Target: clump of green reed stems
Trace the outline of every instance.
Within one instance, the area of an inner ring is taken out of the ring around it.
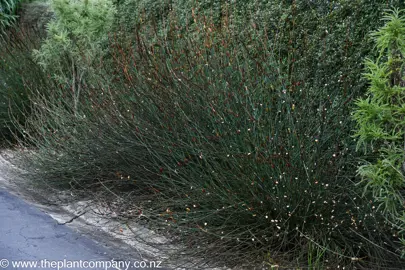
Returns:
[[[32,50],[39,47],[41,38],[43,34],[40,30],[28,27],[17,27],[8,29],[7,33],[0,42],[0,136],[3,143],[13,138],[17,129],[13,126],[23,124],[25,118],[29,112],[30,105],[29,100],[30,95],[34,92],[43,93],[49,88],[46,81],[47,79],[40,67],[34,61],[32,55]]]
[[[24,128],[29,143],[38,147],[30,156],[30,164],[37,179],[44,179],[54,187],[73,187],[88,191],[102,190],[106,196],[120,197],[121,209],[135,210],[132,217],[163,233],[167,232],[181,248],[177,253],[184,262],[190,258],[196,268],[218,262],[233,266],[247,263],[249,267],[264,260],[271,264],[288,267],[303,266],[317,253],[324,266],[379,268],[404,266],[396,250],[401,246],[395,232],[375,209],[372,198],[361,196],[362,190],[354,184],[355,165],[355,146],[350,136],[353,124],[348,119],[350,94],[330,93],[326,96],[320,90],[302,91],[302,81],[290,81],[287,75],[291,62],[275,53],[266,31],[259,32],[254,30],[236,33],[226,23],[219,28],[203,17],[196,17],[192,32],[196,35],[182,36],[182,32],[176,30],[175,17],[168,25],[165,34],[152,34],[146,26],[139,26],[130,42],[123,42],[119,37],[111,36],[110,54],[99,68],[104,67],[97,76],[105,78],[92,85],[83,83],[80,104],[74,114],[71,98],[59,99],[68,89],[55,90],[54,99],[42,96],[35,100],[37,105]]]

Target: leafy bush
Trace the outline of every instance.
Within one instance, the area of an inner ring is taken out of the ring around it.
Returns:
[[[405,25],[405,17],[396,9],[392,13],[384,15],[385,25],[373,34],[379,55],[375,61],[370,59],[366,61],[367,72],[365,76],[370,83],[366,98],[360,99],[356,102],[354,117],[358,124],[356,136],[358,137],[358,148],[364,147],[364,151],[370,150],[372,154],[371,160],[364,165],[360,166],[358,170],[364,181],[366,191],[371,191],[380,208],[394,223],[398,223],[399,219],[404,213],[404,173],[405,167],[404,138],[405,134],[404,129],[404,100],[404,81]]]
[[[13,25],[17,18],[16,13],[18,5],[21,1],[22,0],[2,0],[0,3],[0,37],[4,34],[4,30],[9,27]]]
[[[302,62],[294,68],[293,48],[278,54],[281,45],[253,25],[245,26],[245,31],[237,31],[238,23],[218,26],[215,20],[200,14],[193,14],[193,30],[186,36],[175,15],[169,12],[167,28],[160,32],[150,31],[149,22],[138,24],[133,37],[124,32],[125,43],[119,36],[111,38],[108,58],[99,66],[92,62],[89,83],[77,81],[84,93],[77,106],[63,96],[70,95],[63,86],[53,89],[49,96],[40,95],[34,99],[36,104],[24,128],[28,145],[37,145],[37,151],[30,155],[30,168],[36,180],[43,180],[55,187],[73,187],[92,192],[101,188],[108,197],[120,196],[118,209],[131,210],[141,220],[147,220],[147,226],[171,233],[175,242],[180,241],[186,248],[178,253],[183,259],[189,255],[208,254],[201,263],[226,261],[229,265],[266,260],[293,267],[307,263],[317,254],[324,264],[374,268],[404,266],[396,250],[401,246],[396,228],[392,228],[375,208],[370,197],[361,197],[362,189],[356,186],[354,176],[356,156],[355,144],[350,136],[352,128],[349,100],[361,92],[361,83],[353,93],[343,92],[342,88],[308,88],[307,82],[295,81],[295,77],[307,74]],[[62,75],[72,79],[69,69],[60,69]]]
[[[103,45],[108,39],[108,34],[114,18],[115,9],[111,1],[107,0],[88,0],[84,1],[72,0],[53,0],[52,5],[55,15],[55,19],[48,24],[48,37],[43,43],[40,49],[34,51],[36,61],[62,85],[64,85],[65,91],[72,91],[71,99],[75,106],[74,110],[77,111],[77,105],[82,94],[80,86],[84,83],[92,84],[87,74],[94,73],[90,68],[94,68],[93,62],[95,62],[103,55],[104,51]]]

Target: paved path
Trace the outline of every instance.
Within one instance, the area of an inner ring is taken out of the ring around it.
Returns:
[[[0,269],[42,269],[58,269],[51,265],[51,261],[57,261],[67,267],[59,269],[143,269],[141,268],[135,268],[133,260],[128,268],[124,265],[124,261],[120,261],[121,266],[113,265],[110,267],[104,267],[104,265],[94,265],[101,261],[112,264],[112,258],[117,257],[113,251],[101,246],[90,239],[76,232],[64,225],[60,225],[53,219],[33,206],[12,195],[5,190],[0,188]],[[13,265],[12,264],[19,260],[39,262],[37,267],[29,266],[25,267]],[[74,267],[68,268],[70,262],[80,263],[79,260],[83,260],[82,267]],[[46,264],[43,260],[42,263],[43,268],[39,267],[43,259],[48,260]],[[9,264],[6,268],[7,263],[7,259]]]

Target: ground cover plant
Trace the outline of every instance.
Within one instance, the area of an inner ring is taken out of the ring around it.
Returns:
[[[355,175],[360,155],[352,136],[355,125],[349,118],[354,100],[366,91],[366,83],[361,74],[363,57],[370,53],[367,33],[378,28],[387,1],[333,1],[329,3],[245,2],[232,5],[224,1],[202,1],[199,5],[178,1],[116,1],[117,17],[114,24],[96,14],[112,15],[109,1],[56,1],[53,5],[58,17],[50,25],[46,42],[34,52],[38,65],[47,76],[47,88],[33,82],[28,112],[22,121],[13,122],[24,136],[19,140],[20,145],[36,149],[26,157],[26,167],[35,181],[57,189],[68,189],[92,199],[113,200],[116,208],[149,227],[171,237],[182,248],[171,255],[193,263],[192,268],[207,267],[207,263],[250,267],[265,262],[266,267],[353,268],[378,269],[403,268],[401,230],[388,222],[373,194],[364,192]],[[92,32],[87,34],[84,25],[91,25]],[[172,249],[172,245],[163,245],[161,249]],[[127,14],[136,14],[134,22]]]

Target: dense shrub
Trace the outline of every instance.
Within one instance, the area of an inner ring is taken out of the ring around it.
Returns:
[[[39,50],[35,50],[34,54],[37,62],[63,87],[65,92],[71,92],[71,96],[64,98],[70,98],[74,104],[74,111],[77,111],[77,105],[82,95],[81,90],[81,84],[92,84],[89,74],[95,74],[91,68],[99,68],[92,63],[96,61],[105,53],[103,44],[108,40],[108,34],[114,18],[115,9],[111,1],[105,0],[88,0],[84,1],[72,0],[52,0],[52,6],[55,17],[48,25],[48,36]]]
[[[374,268],[403,267],[397,251],[401,246],[397,231],[386,223],[384,217],[375,208],[372,198],[362,196],[362,188],[355,185],[355,143],[350,136],[353,127],[349,118],[350,100],[362,92],[363,84],[357,78],[360,65],[345,77],[354,80],[333,84],[326,77],[339,55],[337,46],[347,43],[333,39],[329,45],[331,54],[314,54],[314,63],[304,51],[318,51],[313,47],[283,47],[289,34],[300,44],[296,24],[291,17],[279,17],[286,27],[275,41],[275,32],[249,24],[241,32],[239,22],[218,23],[215,19],[204,14],[193,13],[189,34],[177,23],[182,17],[174,12],[168,12],[164,31],[150,31],[150,21],[135,25],[133,34],[111,35],[109,53],[103,58],[91,62],[90,83],[75,80],[81,88],[82,98],[75,104],[62,84],[47,96],[40,95],[33,100],[36,105],[23,128],[29,145],[37,145],[37,151],[30,154],[29,168],[36,180],[43,180],[55,187],[73,187],[93,191],[102,186],[108,195],[120,196],[120,208],[132,210],[140,220],[146,219],[151,227],[168,231],[187,248],[179,253],[183,259],[189,255],[208,254],[201,263],[225,261],[230,265],[266,260],[270,263],[290,266],[309,265],[320,261],[334,268],[338,265]],[[338,65],[339,70],[349,70],[366,48],[358,49],[349,46],[346,52],[349,64]],[[73,81],[72,70],[60,69],[61,74]],[[314,69],[317,58],[319,71],[310,76],[310,68]],[[313,32],[326,33],[320,26],[314,26]],[[340,10],[338,5],[324,20]],[[323,56],[331,62],[323,63],[319,61]],[[294,13],[299,19],[304,10]]]
[[[390,14],[386,14],[384,27],[373,33],[379,55],[375,61],[370,59],[366,61],[367,71],[366,76],[370,83],[369,89],[366,98],[361,99],[356,102],[357,107],[354,117],[358,124],[357,134],[358,140],[358,147],[363,149],[367,152],[373,152],[370,156],[371,160],[359,167],[358,173],[364,178],[366,191],[370,191],[382,210],[390,219],[394,223],[398,223],[404,214],[404,171],[405,167],[404,144],[404,77],[403,70],[404,66],[405,38],[405,19],[399,10],[395,10]],[[398,225],[404,229],[405,225],[403,222]]]
[[[122,23],[117,29],[132,30],[137,24],[148,25],[158,34],[167,35],[170,28],[168,21],[172,15],[176,15],[177,26],[181,29],[181,35],[188,36],[192,31],[194,23],[193,15],[208,18],[219,28],[227,25],[235,32],[257,31],[267,36],[274,52],[279,58],[287,60],[289,66],[287,87],[292,90],[298,83],[303,91],[322,91],[326,95],[332,92],[341,92],[342,99],[351,100],[359,94],[365,92],[365,81],[361,76],[363,58],[369,54],[372,44],[366,34],[380,27],[384,9],[394,6],[399,8],[405,7],[402,1],[363,0],[349,1],[343,0],[325,1],[275,1],[259,0],[237,1],[214,0],[192,1],[177,0],[173,1],[161,0],[157,1],[145,0],[120,0],[118,7],[118,21]]]

